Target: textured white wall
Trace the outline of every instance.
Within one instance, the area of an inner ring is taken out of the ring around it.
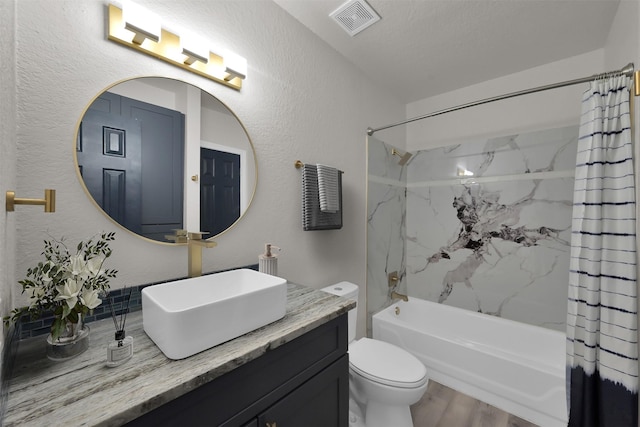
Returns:
[[[15,186],[16,164],[16,154],[15,135],[16,131],[15,102],[15,70],[14,66],[15,24],[15,1],[0,1],[0,194],[4,195],[7,190],[13,190]],[[15,280],[15,215],[5,211],[5,204],[0,202],[0,316],[5,316],[10,312],[13,284]],[[3,332],[0,336],[0,378],[4,377],[5,364],[3,359],[3,351],[5,347],[5,335]],[[5,405],[3,400],[0,404],[0,420],[4,418]],[[0,389],[4,390],[5,384],[0,382]]]
[[[640,66],[640,3],[636,0],[622,0],[620,3],[607,39],[607,43],[604,48],[605,54],[605,63],[614,67],[621,67],[630,62],[634,62],[637,70]]]
[[[407,125],[407,146],[410,151],[449,145],[474,138],[492,137],[556,127],[576,123],[579,116],[581,95],[587,86],[576,85],[569,87],[531,94],[478,106],[427,119]],[[530,69],[525,71],[467,87],[412,103],[407,105],[407,117],[413,117],[495,96],[563,81],[570,80],[620,68],[625,64],[604,64],[604,50],[600,49],[592,52]]]
[[[112,288],[164,280],[187,274],[187,249],[148,243],[121,230],[94,208],[78,182],[72,158],[77,121],[94,95],[113,82],[134,76],[155,75],[172,77],[198,85],[231,107],[246,126],[257,151],[259,183],[253,203],[244,219],[233,229],[217,238],[218,247],[203,251],[203,270],[210,271],[255,263],[265,241],[283,247],[278,273],[292,281],[318,287],[347,279],[364,287],[366,274],[365,131],[371,124],[402,120],[405,108],[371,83],[350,64],[271,1],[138,0],[171,22],[173,28],[186,27],[218,46],[229,48],[249,59],[248,77],[240,93],[106,40],[104,27],[106,2],[91,0],[30,0],[17,3],[17,191],[22,197],[40,197],[44,188],[57,188],[57,213],[45,215],[39,208],[21,207],[17,216],[17,277],[38,260],[46,233],[77,240],[104,230],[118,232],[109,266],[120,270]],[[303,232],[300,223],[300,172],[293,167],[295,160],[333,165],[344,171],[344,227],[341,231]],[[25,303],[21,297],[15,297],[14,304]]]
[[[15,5],[14,1],[1,1],[0,6],[0,162],[0,194],[4,195],[6,191],[15,189],[16,161],[16,118],[15,114],[16,98],[15,88],[14,47],[15,43],[14,26]],[[15,280],[15,213],[6,213],[4,201],[0,206],[0,316],[5,316],[10,309],[12,284]]]
[[[479,106],[423,120],[407,125],[407,149],[411,151],[449,145],[471,138],[490,137],[522,132],[532,131],[575,123],[579,116],[581,95],[588,85],[584,84],[522,96]],[[633,61],[637,70],[640,65],[640,3],[636,0],[621,0],[605,46],[597,50],[475,85],[464,87],[463,81],[460,89],[408,104],[406,110],[407,117],[415,117],[463,104],[499,95],[619,69]],[[473,74],[473,64],[469,64],[469,72]],[[379,137],[386,141],[385,135],[381,132]]]

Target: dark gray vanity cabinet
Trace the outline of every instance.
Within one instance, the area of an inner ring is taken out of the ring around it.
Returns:
[[[348,423],[348,401],[349,397],[347,315],[342,315],[279,347],[269,350],[263,355],[138,418],[127,425],[133,426],[219,426],[284,427],[291,426],[346,427]]]

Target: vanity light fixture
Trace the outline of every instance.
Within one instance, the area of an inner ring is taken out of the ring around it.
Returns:
[[[122,7],[115,4],[109,4],[107,28],[108,39],[115,42],[165,61],[179,67],[240,91],[247,74],[247,60],[232,52],[215,49],[211,51],[206,42],[181,31],[167,30],[168,24],[162,22],[159,16],[150,11],[146,11],[128,0]],[[213,52],[225,52],[219,54]]]
[[[123,5],[122,14],[125,25],[125,29],[134,33],[134,35],[131,41],[138,45],[142,45],[146,38],[156,43],[160,42],[161,32],[161,21],[158,15],[132,2],[125,2]]]
[[[223,56],[223,62],[227,75],[224,79],[228,81],[236,77],[241,79],[245,79],[247,74],[247,63],[246,59],[230,51],[226,51]]]
[[[204,64],[207,64],[209,60],[209,50],[206,45],[205,42],[193,36],[187,35],[182,35],[180,38],[182,50],[182,54],[186,56],[184,63],[188,65],[191,65],[197,61],[199,61]]]

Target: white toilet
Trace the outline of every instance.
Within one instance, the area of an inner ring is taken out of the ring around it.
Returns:
[[[426,390],[428,380],[426,367],[414,356],[405,350],[389,343],[364,337],[355,342],[357,314],[357,307],[348,312],[349,344],[350,408],[350,427],[389,427],[413,427],[409,406],[421,399]],[[358,301],[358,286],[349,282],[342,282],[321,289],[326,292]]]

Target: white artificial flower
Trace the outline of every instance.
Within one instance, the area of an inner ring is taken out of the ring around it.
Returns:
[[[66,280],[64,285],[60,286],[55,286],[58,294],[54,299],[58,301],[64,300],[70,309],[71,309],[76,305],[81,287],[81,284],[75,279],[71,277]]]
[[[77,254],[69,257],[69,267],[70,273],[74,276],[81,276],[86,270],[86,264],[84,260],[84,256],[81,254]]]
[[[104,255],[99,255],[92,258],[87,261],[86,266],[91,275],[95,277],[103,274],[104,272],[101,268],[105,259]]]
[[[101,304],[102,300],[98,297],[100,293],[96,290],[84,290],[80,297],[81,302],[89,309],[93,309],[97,307]]]

